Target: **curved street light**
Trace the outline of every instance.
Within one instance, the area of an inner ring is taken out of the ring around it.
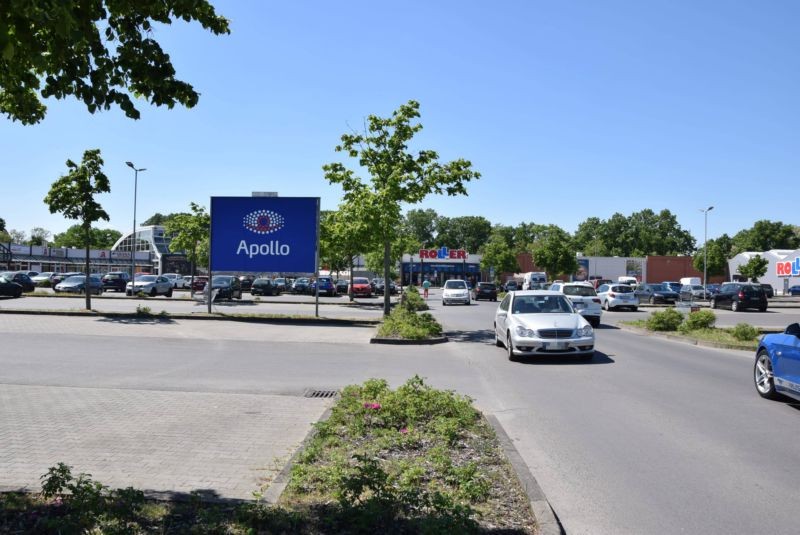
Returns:
[[[133,169],[135,173],[134,205],[133,212],[133,232],[131,238],[131,278],[132,294],[134,287],[133,283],[135,276],[135,257],[136,235],[136,209],[137,201],[138,179],[138,172],[146,171],[146,168],[136,168],[132,162],[126,161],[126,165]]]

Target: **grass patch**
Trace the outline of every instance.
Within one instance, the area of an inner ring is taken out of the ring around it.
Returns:
[[[442,327],[431,314],[426,312],[420,313],[415,312],[403,306],[398,306],[393,309],[389,316],[385,317],[383,323],[378,330],[378,336],[388,338],[398,338],[416,340],[425,339],[441,335],[442,331]]]
[[[309,534],[370,533],[404,534],[409,533],[483,533],[491,531],[512,534],[534,533],[534,522],[529,503],[492,430],[468,398],[429,387],[417,376],[394,391],[383,380],[374,380],[345,388],[327,421],[317,424],[316,432],[292,470],[291,479],[277,507],[260,502],[261,493],[254,492],[254,502],[229,504],[207,503],[196,493],[185,495],[183,501],[167,502],[149,500],[135,488],[111,489],[86,474],[73,475],[69,466],[59,463],[42,476],[42,492],[37,494],[13,493],[0,494],[0,533],[223,533],[230,534],[275,533]]]

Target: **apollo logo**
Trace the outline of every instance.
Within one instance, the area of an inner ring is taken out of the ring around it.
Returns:
[[[243,224],[246,229],[260,235],[264,235],[272,233],[282,229],[285,222],[284,217],[275,212],[268,210],[258,210],[245,215],[243,220]]]

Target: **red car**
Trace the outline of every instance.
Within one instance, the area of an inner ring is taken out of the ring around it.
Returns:
[[[196,292],[203,291],[208,281],[208,276],[195,276],[192,290]]]
[[[351,291],[353,296],[372,297],[372,288],[368,279],[364,277],[354,277],[351,287]]]

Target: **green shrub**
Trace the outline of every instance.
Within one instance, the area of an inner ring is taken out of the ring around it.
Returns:
[[[44,288],[50,288],[52,285],[50,280],[43,280],[37,283],[38,288],[39,287]]]
[[[152,315],[152,311],[150,307],[147,306],[137,305],[136,311],[136,315],[139,316],[148,316]]]
[[[673,308],[666,309],[666,310],[652,313],[650,317],[647,321],[647,329],[654,331],[676,331],[684,319],[682,314]]]
[[[751,325],[744,323],[740,323],[733,327],[730,331],[732,336],[736,339],[740,341],[746,341],[755,340],[759,334],[759,330]]]
[[[423,339],[435,336],[441,335],[442,331],[442,327],[431,314],[427,313],[418,314],[402,306],[394,308],[389,316],[384,319],[384,322],[379,329],[378,335],[384,337],[392,337],[408,339]]]
[[[714,312],[707,310],[698,310],[700,311],[692,312],[687,315],[684,322],[680,325],[679,329],[682,332],[686,332],[713,328],[716,320]]]
[[[421,311],[428,310],[428,306],[420,295],[416,286],[407,286],[405,289],[401,298],[401,305],[410,311]]]

